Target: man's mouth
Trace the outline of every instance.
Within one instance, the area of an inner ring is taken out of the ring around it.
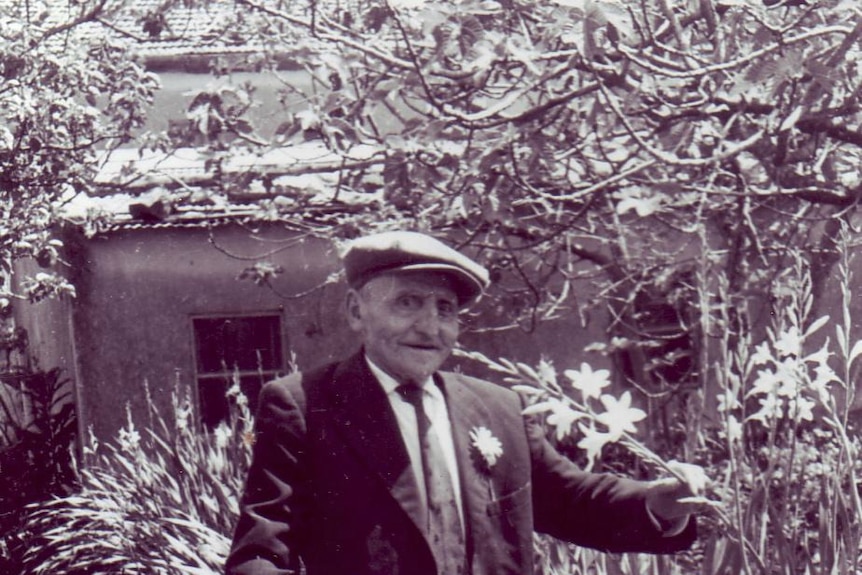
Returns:
[[[420,344],[408,343],[403,345],[407,347],[421,351],[438,351],[440,347],[432,344]]]

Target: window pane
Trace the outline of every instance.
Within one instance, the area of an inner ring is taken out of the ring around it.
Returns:
[[[280,333],[280,318],[276,315],[255,317],[206,318],[197,318],[193,320],[197,351],[197,368],[199,374],[223,373],[237,369],[241,371],[272,370],[282,370],[282,355]]]
[[[212,429],[216,427],[219,422],[227,419],[228,411],[227,391],[230,383],[227,379],[217,378],[208,379],[199,381],[200,415],[205,429]]]
[[[233,377],[238,376],[241,389],[249,401],[250,408],[254,410],[262,384],[280,375],[284,368],[281,340],[280,316],[267,316],[200,318],[193,319],[200,414],[205,428],[211,429],[228,417],[230,410],[227,392],[233,381]]]

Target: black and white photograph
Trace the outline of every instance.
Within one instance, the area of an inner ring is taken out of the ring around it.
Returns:
[[[0,0],[0,575],[857,575],[862,572],[862,166],[862,4],[857,0]]]

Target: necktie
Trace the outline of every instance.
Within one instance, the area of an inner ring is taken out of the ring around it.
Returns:
[[[454,494],[454,483],[445,461],[438,437],[424,409],[422,398],[423,391],[419,385],[406,384],[399,387],[398,391],[407,402],[411,404],[415,411],[420,442],[423,476],[426,488],[428,519],[426,535],[437,563],[439,575],[461,575],[465,573],[466,559],[464,536]]]

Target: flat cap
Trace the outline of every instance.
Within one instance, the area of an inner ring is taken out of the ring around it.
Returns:
[[[348,283],[352,287],[358,289],[373,277],[386,273],[401,271],[421,270],[438,271],[450,274],[456,281],[456,290],[460,304],[464,305],[476,299],[490,283],[488,271],[481,265],[433,237],[418,232],[402,231],[391,231],[364,236],[353,240],[348,246],[343,256],[343,263]]]

